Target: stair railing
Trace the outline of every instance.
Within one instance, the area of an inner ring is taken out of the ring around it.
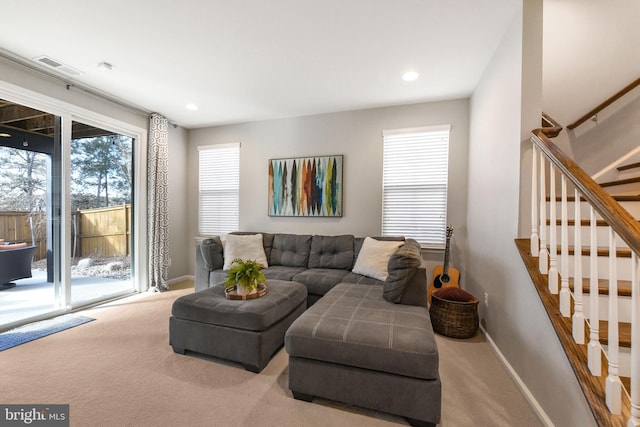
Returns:
[[[585,325],[589,331],[589,341],[586,346],[589,373],[594,376],[602,376],[602,354],[607,360],[605,386],[606,406],[611,414],[627,416],[629,426],[640,426],[640,291],[637,256],[640,252],[640,224],[633,217],[551,141],[548,136],[559,132],[557,123],[545,116],[543,123],[552,125],[532,131],[531,140],[533,145],[531,206],[532,204],[531,254],[539,257],[539,269],[542,274],[547,274],[550,294],[559,294],[559,305],[558,310],[563,317],[571,319],[573,338],[576,344],[585,344]],[[632,334],[630,390],[625,390],[619,377],[618,322],[618,294],[617,290],[618,270],[616,253],[618,239],[622,239],[631,250],[632,310]],[[606,353],[601,343],[598,270],[603,266],[598,266],[598,254],[603,255],[603,249],[598,247],[598,239],[596,229],[598,219],[604,220],[608,228],[609,281],[607,347]],[[569,218],[567,184],[573,185],[574,215],[571,228]],[[588,293],[583,288],[583,254],[589,254],[588,270],[589,280]],[[560,219],[556,218],[556,174],[560,174]],[[569,232],[573,231],[573,272],[569,268]],[[581,200],[589,205],[589,221],[581,221]],[[583,298],[586,294],[589,298],[588,315],[584,313]],[[589,225],[587,236],[581,236],[581,228],[584,223]],[[558,222],[560,226],[560,253],[557,254],[557,244]],[[573,274],[573,293],[569,287],[569,276]],[[559,276],[561,284],[559,289],[558,284]]]
[[[585,114],[577,120],[566,127],[571,130],[572,130],[589,119],[597,115],[597,113],[603,110],[614,102],[622,97],[638,86],[640,86],[640,78],[638,78],[604,101]]]

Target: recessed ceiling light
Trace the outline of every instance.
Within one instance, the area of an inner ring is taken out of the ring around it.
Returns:
[[[408,81],[412,81],[416,80],[419,76],[419,75],[417,72],[413,71],[409,71],[405,73],[404,73],[402,77],[403,80]]]
[[[192,111],[196,111],[200,109],[199,108],[198,105],[191,103],[190,103],[186,105],[185,108]]]
[[[103,62],[98,63],[97,66],[99,68],[102,70],[107,71],[112,70],[113,67],[112,64],[103,61]]]

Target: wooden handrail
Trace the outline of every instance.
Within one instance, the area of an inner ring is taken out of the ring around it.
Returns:
[[[542,115],[542,127],[540,130],[549,138],[556,138],[563,128],[562,126],[551,117],[543,112]]]
[[[600,104],[580,118],[566,127],[571,130],[572,130],[589,119],[620,98],[632,90],[636,87],[640,85],[640,77],[629,84],[609,98]]]
[[[561,151],[545,134],[544,129],[537,129],[532,132],[531,140],[549,159],[573,184],[583,196],[609,225],[627,244],[635,253],[640,254],[640,223],[615,201],[613,197],[605,191],[583,170],[572,160]]]

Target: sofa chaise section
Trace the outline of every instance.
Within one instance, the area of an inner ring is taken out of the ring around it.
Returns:
[[[438,352],[427,309],[422,305],[424,298],[414,301],[417,305],[395,304],[383,298],[384,287],[374,285],[351,284],[340,283],[333,288],[294,322],[285,334],[285,348],[289,356],[289,387],[296,399],[311,401],[315,396],[407,417],[412,425],[434,425],[440,421],[441,399],[441,387],[438,369]]]

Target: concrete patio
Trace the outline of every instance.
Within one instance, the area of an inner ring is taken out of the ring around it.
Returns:
[[[55,310],[54,304],[55,300],[54,284],[47,282],[46,270],[35,269],[31,272],[34,277],[12,281],[17,285],[12,288],[0,291],[0,329],[7,325],[27,319],[39,317]],[[133,292],[133,282],[131,278],[125,280],[99,277],[76,276],[72,275],[72,305],[76,306],[95,301],[101,298],[116,296]]]

